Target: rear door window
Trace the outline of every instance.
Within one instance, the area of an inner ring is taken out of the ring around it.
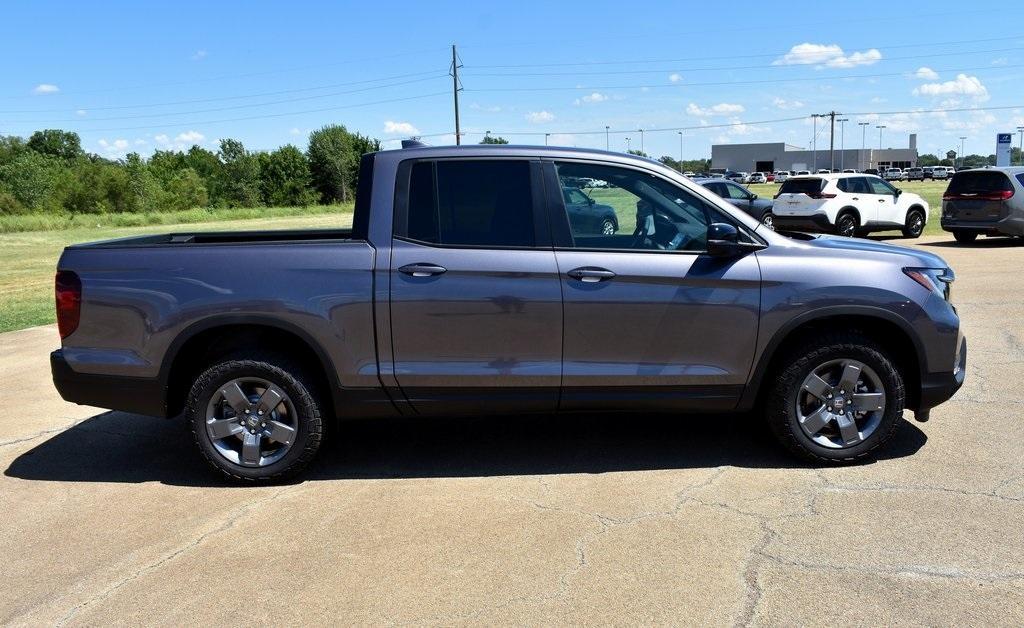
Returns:
[[[413,166],[410,179],[407,220],[396,224],[396,234],[419,242],[444,245],[516,247],[533,247],[536,243],[529,162],[525,161],[505,160],[444,160],[419,162]]]

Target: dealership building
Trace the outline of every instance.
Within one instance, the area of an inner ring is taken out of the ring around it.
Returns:
[[[833,162],[827,145],[814,151],[784,143],[721,144],[712,145],[711,169],[750,172],[772,172],[782,170],[815,170],[825,168],[864,170],[870,168],[884,169],[890,167],[906,168],[916,166],[918,161],[917,134],[909,134],[908,148],[864,149],[835,149]]]

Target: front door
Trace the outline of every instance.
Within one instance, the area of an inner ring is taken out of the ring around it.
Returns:
[[[540,208],[539,163],[515,159],[495,160],[452,159],[403,162],[399,175],[390,278],[390,313],[395,376],[400,389],[417,412],[431,414],[462,414],[486,410],[490,412],[553,411],[557,406],[561,369],[562,315],[561,290],[547,226]]]
[[[557,188],[579,176],[607,180],[609,187],[591,191],[594,201],[614,207],[620,229],[614,236],[574,230],[557,193],[548,195],[564,302],[563,409],[728,409],[735,407],[751,368],[757,336],[760,301],[760,270],[754,254],[722,259],[705,254],[708,223],[730,220],[710,203],[681,185],[644,170],[589,162],[546,162],[545,168],[547,188]]]

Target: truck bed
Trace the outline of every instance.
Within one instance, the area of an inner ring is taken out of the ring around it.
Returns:
[[[93,248],[115,248],[186,245],[192,244],[199,245],[273,243],[293,243],[305,241],[345,241],[354,239],[351,229],[314,229],[308,230],[238,231],[190,232],[157,234],[142,236],[136,236],[72,245],[66,248],[72,249]]]

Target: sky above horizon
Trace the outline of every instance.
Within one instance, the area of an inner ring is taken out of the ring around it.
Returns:
[[[465,143],[477,143],[487,130],[517,143],[643,149],[653,157],[680,155],[680,130],[684,159],[708,157],[714,143],[781,142],[807,147],[828,147],[828,126],[810,116],[835,110],[849,121],[836,128],[836,146],[857,147],[890,147],[907,147],[908,133],[917,133],[920,153],[944,153],[964,143],[966,153],[993,154],[996,135],[1024,125],[1024,3],[969,3],[934,0],[925,4],[836,5],[836,10],[761,3],[733,3],[725,10],[675,2],[523,2],[499,5],[447,2],[333,3],[191,2],[39,2],[5,4],[5,36],[0,42],[0,135],[29,135],[36,129],[59,128],[79,132],[85,150],[118,159],[131,150],[147,155],[158,149],[186,149],[195,143],[215,150],[219,138],[234,137],[256,151],[292,143],[304,149],[309,131],[334,122],[395,146],[402,137],[421,136],[430,144],[454,144],[450,45],[457,44],[461,65],[461,120]]]

